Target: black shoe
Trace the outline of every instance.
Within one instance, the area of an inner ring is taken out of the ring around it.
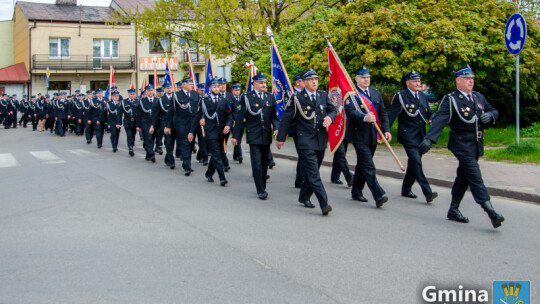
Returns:
[[[347,185],[349,188],[352,187],[354,179],[354,175],[353,176],[352,174],[350,178],[346,179]]]
[[[266,175],[266,178],[267,180],[270,179],[270,175]]]
[[[194,147],[192,153],[195,154],[197,153],[197,149],[198,148]]]
[[[427,203],[431,203],[434,199],[438,197],[438,193],[437,192],[433,192],[427,196],[426,195],[426,199]]]
[[[150,158],[150,160],[153,162],[151,163],[155,163],[156,162],[155,155],[152,155]]]
[[[408,192],[402,192],[401,195],[405,197],[410,198],[416,199],[417,197],[417,195],[413,193],[413,192],[409,190]]]
[[[485,201],[487,202],[480,203],[480,204],[484,210],[488,215],[491,221],[494,228],[496,228],[500,227],[502,222],[504,221],[504,217],[496,212],[493,207],[490,201]]]
[[[213,183],[214,181],[212,177],[213,176],[209,176],[208,178],[207,176],[207,181]]]
[[[378,208],[382,207],[382,205],[388,201],[388,197],[386,196],[381,197],[379,200],[376,201],[376,207]]]
[[[172,171],[173,170],[175,169],[175,164],[170,164],[169,167]]]
[[[459,211],[460,200],[453,198],[449,209],[447,214],[447,218],[450,220],[462,223],[469,223],[469,219],[461,214],[460,209]]]
[[[226,179],[225,180],[221,180],[220,183],[221,186],[225,186],[228,182]]]
[[[90,144],[92,142],[89,140],[87,140],[87,144]]]
[[[203,165],[206,166],[207,166],[209,162],[207,161],[203,161]]]
[[[134,156],[134,152],[131,148],[129,151],[129,154],[132,158]]]
[[[295,181],[295,185],[294,183],[295,188],[302,188],[303,184],[303,181],[299,180],[301,181]]]
[[[185,172],[185,176],[190,176],[190,175],[192,171],[191,169],[186,169]]]
[[[322,209],[322,214],[325,216],[327,216],[329,213],[330,212],[332,211],[332,207],[329,205],[326,206],[326,207]]]
[[[98,149],[101,149],[102,147],[102,145],[100,145],[99,144]]]
[[[315,208],[315,206],[308,200],[304,201],[299,201],[302,205],[303,203],[305,207],[308,208]]]
[[[332,183],[340,185],[344,183],[339,179],[336,180],[331,180]]]
[[[224,169],[225,172],[227,172],[232,168],[230,166],[226,166]]]
[[[261,193],[258,194],[259,199],[264,200],[266,200],[268,196],[268,194],[265,190],[265,192]]]
[[[239,164],[242,164],[243,161],[243,157],[239,157],[238,160]]]
[[[119,150],[116,148],[115,148],[113,149],[113,153],[115,153]]]
[[[274,161],[272,161],[268,166],[269,169],[271,169],[276,165]]]
[[[368,201],[363,195],[359,195],[357,196],[353,196],[352,199],[355,200],[362,202],[368,202]]]

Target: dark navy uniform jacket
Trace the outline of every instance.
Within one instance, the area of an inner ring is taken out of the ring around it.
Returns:
[[[495,122],[498,117],[498,111],[488,103],[483,95],[475,91],[472,92],[473,102],[469,101],[463,93],[456,89],[455,91],[445,96],[441,102],[438,113],[434,119],[426,137],[436,144],[436,142],[447,123],[450,127],[448,149],[456,155],[465,155],[478,157],[482,156],[484,151],[483,144],[483,131],[486,125],[480,122],[480,116],[484,113],[490,113],[493,118],[490,124]]]
[[[277,115],[277,104],[274,95],[263,91],[263,100],[259,97],[255,90],[254,90],[243,95],[237,105],[237,110],[235,120],[235,127],[233,133],[233,138],[240,139],[244,128],[246,128],[246,138],[247,144],[262,145],[270,145],[272,142],[272,124],[275,130],[278,130],[279,126],[279,119]],[[234,95],[232,98],[235,100]]]
[[[118,120],[116,124],[122,124],[122,117],[124,124],[128,124],[133,127],[136,125],[137,117],[139,113],[139,100],[134,98],[134,100],[127,98],[120,101],[120,106],[118,116]]]
[[[94,123],[98,121],[103,122],[105,121],[107,108],[106,105],[107,100],[103,97],[100,101],[96,96],[95,98],[91,100],[88,118]]]
[[[116,127],[116,125],[121,125],[121,110],[122,106],[119,100],[115,103],[113,100],[107,101],[108,121],[109,126],[114,127],[112,126]]]
[[[427,96],[421,91],[417,92],[418,98],[417,100],[408,88],[397,93],[394,97],[388,113],[389,126],[391,127],[397,117],[398,119],[398,132],[397,141],[403,145],[418,146],[423,140],[426,134],[426,126],[433,114],[428,103]]]
[[[227,126],[232,127],[233,121],[232,109],[229,104],[227,98],[218,98],[218,100],[215,104],[210,96],[205,96],[200,102],[197,113],[193,118],[190,133],[195,134],[197,127],[201,118],[205,118],[205,124],[204,129],[206,138],[210,140],[217,139],[222,139],[226,136],[223,133],[223,129]]]
[[[199,101],[200,97],[198,93],[194,91],[187,92],[187,95],[185,91],[181,90],[173,94],[173,109],[168,113],[167,118],[164,122],[166,127],[177,130],[183,133],[188,132],[189,134],[191,128],[192,122],[192,117],[196,114]]]
[[[170,98],[165,94],[161,97],[156,100],[158,101],[154,103],[152,111],[152,125],[162,127],[166,127],[165,123],[168,116],[174,106],[174,93],[172,93]]]
[[[56,115],[58,119],[66,119],[68,114],[69,114],[69,103],[67,99],[59,99],[57,102],[57,111]]]
[[[145,97],[141,99],[140,98],[139,106],[138,108],[139,112],[137,116],[137,127],[142,127],[142,124],[152,125],[153,121],[152,120],[152,110],[155,105],[159,99],[160,98],[154,95],[153,97],[153,101],[151,101],[149,97]],[[153,126],[156,127],[158,126]]]
[[[353,97],[356,101],[360,111],[357,111],[354,104],[350,98],[347,99],[344,106],[347,119],[348,138],[349,142],[370,145],[376,145],[377,143],[378,134],[377,130],[373,125],[373,123],[364,122],[364,118],[367,114],[367,110],[363,108],[361,101],[360,102],[357,96]],[[368,87],[370,99],[378,113],[380,125],[380,127],[383,133],[390,132],[387,115],[381,93],[374,88]]]
[[[315,104],[310,98],[306,89],[293,96],[289,101],[284,111],[280,125],[281,132],[278,132],[277,141],[285,141],[291,125],[294,121],[297,127],[297,135],[298,149],[318,150],[322,150],[326,149],[328,141],[328,134],[326,129],[323,125],[324,117],[329,116],[333,122],[337,114],[333,103],[329,100],[328,95],[325,91],[319,90],[316,91],[316,99]]]

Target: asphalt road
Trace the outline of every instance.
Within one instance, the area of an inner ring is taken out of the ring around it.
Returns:
[[[248,160],[241,165],[233,162],[226,187],[208,183],[204,177],[205,167],[195,162],[193,176],[185,177],[182,170],[165,168],[161,155],[155,165],[144,161],[141,143],[138,139],[134,158],[128,156],[123,135],[120,142],[121,151],[113,154],[106,134],[104,149],[98,150],[94,144],[87,145],[83,137],[68,136],[63,138],[20,128],[0,131],[0,303],[421,303],[419,296],[425,286],[480,288],[490,292],[493,280],[532,280],[532,299],[540,299],[537,283],[540,278],[540,206],[493,197],[493,206],[507,218],[500,229],[493,229],[488,217],[467,193],[461,211],[472,220],[468,225],[445,220],[450,198],[450,189],[434,187],[440,196],[432,205],[399,196],[401,181],[380,177],[380,182],[391,200],[381,209],[376,209],[372,197],[368,194],[369,204],[350,200],[349,188],[329,183],[329,168],[322,168],[321,173],[334,211],[327,217],[322,216],[319,208],[307,209],[297,203],[298,190],[292,186],[295,163],[277,158],[268,185],[269,199],[263,202],[257,198]],[[422,193],[416,185],[413,191]]]

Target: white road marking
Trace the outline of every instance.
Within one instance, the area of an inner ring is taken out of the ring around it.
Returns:
[[[20,165],[20,164],[11,153],[4,153],[0,154],[0,168],[15,167],[21,166]]]
[[[29,153],[37,159],[41,161],[45,164],[56,164],[65,163],[65,161],[61,159],[50,151],[33,151]]]
[[[84,149],[75,149],[71,150],[66,150],[69,152],[74,154],[78,156],[94,156],[99,154],[92,152],[91,152]]]

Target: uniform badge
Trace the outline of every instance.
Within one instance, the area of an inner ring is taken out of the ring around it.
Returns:
[[[406,104],[406,108],[409,108],[409,104]]]
[[[307,115],[307,111],[303,111],[305,112],[303,113]]]
[[[428,112],[428,109],[426,107],[425,111]]]
[[[304,94],[304,97],[307,98],[308,97],[307,94]]]
[[[463,99],[463,95],[460,94],[459,97],[461,99]]]
[[[321,111],[325,108],[323,107],[325,106],[321,105],[320,106]]]
[[[307,106],[307,110],[310,110],[311,109],[310,106]]]
[[[259,105],[257,104],[254,105],[257,107],[259,107]]]
[[[412,113],[412,109],[409,109],[409,112]]]
[[[415,107],[413,103],[411,106],[411,108],[414,108]]]
[[[467,112],[465,112],[464,115],[466,117],[468,117],[469,113]]]
[[[467,106],[466,111],[470,111],[470,108],[468,107]]]
[[[266,104],[267,108],[269,106],[269,102],[267,100]]]

